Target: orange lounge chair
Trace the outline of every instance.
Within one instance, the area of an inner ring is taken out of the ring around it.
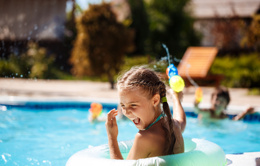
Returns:
[[[221,81],[224,77],[221,75],[209,75],[208,72],[217,54],[218,50],[216,47],[189,47],[186,51],[181,61],[178,66],[178,71],[179,75],[183,78],[187,87],[193,84],[194,85],[191,81],[199,82],[201,86],[201,84],[205,85],[214,84],[215,86],[219,86]]]

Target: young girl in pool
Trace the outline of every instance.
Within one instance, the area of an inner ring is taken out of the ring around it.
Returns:
[[[199,108],[200,101],[195,100],[194,105],[195,112],[198,114],[198,118],[201,119],[207,119],[205,120],[212,119],[223,119],[228,117],[224,112],[226,109],[231,99],[230,100],[230,95],[228,89],[225,87],[219,86],[221,87],[216,87],[214,91],[212,92],[211,97],[211,106],[212,107],[203,109]],[[232,120],[236,120],[235,121],[243,119],[245,116],[245,115],[254,113],[255,111],[253,107],[248,107],[247,109],[238,114],[239,115],[234,116]]]
[[[118,87],[121,109],[124,115],[132,121],[139,130],[135,137],[133,145],[126,159],[133,160],[144,158],[165,155],[183,153],[184,151],[184,144],[182,134],[186,125],[186,116],[179,99],[179,94],[173,91],[173,102],[174,106],[173,111],[173,119],[172,117],[169,106],[166,99],[166,88],[164,83],[159,78],[154,71],[143,67],[134,67],[123,75],[118,81],[117,85]],[[121,152],[120,152],[117,140],[118,132],[116,117],[118,114],[117,110],[113,109],[107,114],[106,126],[111,159],[123,159]]]

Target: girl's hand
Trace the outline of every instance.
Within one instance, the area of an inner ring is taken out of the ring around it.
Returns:
[[[181,102],[182,102],[183,98],[183,92],[182,91],[178,92],[175,92],[175,91],[171,89],[170,92],[174,99],[174,100],[177,99]]]
[[[118,135],[118,128],[116,118],[117,114],[118,116],[118,111],[114,109],[112,110],[109,112],[108,111],[106,122],[106,126],[107,134],[109,139],[116,139]]]
[[[241,119],[245,117],[245,115],[254,113],[255,111],[253,107],[250,107],[248,108],[244,111],[239,114],[232,119],[235,120],[236,120],[236,121]]]
[[[255,112],[255,109],[252,107],[248,107],[245,112],[248,114],[251,114]]]

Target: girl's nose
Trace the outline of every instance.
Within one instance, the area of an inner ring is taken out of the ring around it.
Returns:
[[[125,112],[126,115],[132,114],[131,113],[130,109],[127,109],[126,107]]]

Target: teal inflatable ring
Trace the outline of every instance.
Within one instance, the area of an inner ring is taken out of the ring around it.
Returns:
[[[97,165],[128,166],[142,166],[146,165],[167,166],[171,165],[172,166],[222,166],[226,165],[225,153],[218,145],[209,141],[201,139],[194,139],[184,138],[185,148],[185,152],[180,154],[176,154],[163,156],[153,157],[135,160],[121,160],[109,159],[109,148],[107,144],[95,147],[88,148],[80,151],[72,155],[67,162],[65,166],[76,166]],[[133,141],[123,141],[119,143],[119,147],[122,154],[125,158],[132,147]]]

